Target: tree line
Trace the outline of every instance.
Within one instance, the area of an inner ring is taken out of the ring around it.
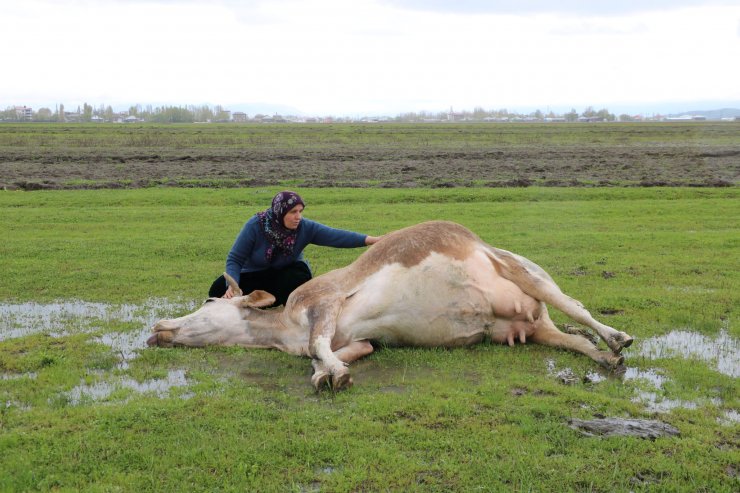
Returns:
[[[122,120],[128,117],[132,117],[138,120],[159,123],[184,123],[228,121],[231,113],[219,105],[212,107],[208,105],[168,106],[149,106],[134,105],[129,107],[128,111],[117,112],[110,106],[101,105],[97,108],[86,103],[71,111],[65,108],[64,104],[57,105],[54,110],[44,107],[32,112],[30,118],[22,108],[10,107],[0,112],[0,121],[68,122],[88,122],[101,121],[112,122]]]
[[[57,105],[54,110],[44,107],[29,113],[25,107],[10,107],[0,112],[0,121],[71,122],[112,122],[129,120],[164,123],[226,122],[232,120],[231,112],[219,105],[212,107],[208,105],[167,106],[137,105],[130,106],[128,111],[117,112],[110,106],[101,105],[97,107],[85,103],[72,111],[67,110],[63,104]],[[574,122],[585,119],[592,121],[633,121],[635,117],[625,114],[618,117],[605,108],[597,110],[590,106],[580,113],[574,108],[567,113],[559,114],[552,111],[545,112],[538,110],[528,113],[521,113],[505,109],[489,110],[478,107],[471,111],[465,110],[458,112],[409,112],[400,114],[395,117],[383,117],[382,121],[413,122],[436,121],[559,121]],[[252,116],[251,121],[263,121],[268,118],[274,121],[300,120],[300,117],[269,116],[257,114]],[[325,117],[318,120],[347,121],[377,120],[379,118],[339,118]]]

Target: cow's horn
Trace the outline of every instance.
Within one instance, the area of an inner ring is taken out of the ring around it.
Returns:
[[[224,273],[224,277],[234,293],[234,296],[242,296],[243,294],[237,283],[230,275],[225,272]]]

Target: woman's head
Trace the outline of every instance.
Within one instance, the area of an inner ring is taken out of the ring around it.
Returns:
[[[288,229],[294,230],[298,228],[305,205],[302,199],[297,193],[290,191],[282,191],[275,195],[273,199],[271,208],[273,216],[278,223]]]

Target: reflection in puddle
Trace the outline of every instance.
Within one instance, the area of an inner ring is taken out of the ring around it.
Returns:
[[[720,424],[727,425],[731,425],[735,424],[740,423],[740,412],[734,410],[725,410],[722,417],[717,420]]]
[[[165,378],[148,380],[143,382],[139,382],[129,377],[122,377],[112,381],[102,381],[91,385],[83,384],[76,387],[69,391],[64,393],[69,399],[70,405],[78,405],[86,400],[99,401],[107,398],[115,391],[119,389],[130,389],[138,393],[153,393],[160,398],[164,398],[168,397],[170,388],[183,387],[188,386],[188,382],[185,376],[185,370],[171,370]],[[186,394],[180,397],[186,398],[193,394]]]
[[[129,362],[137,356],[137,350],[143,349],[147,347],[146,341],[151,334],[151,329],[147,326],[141,330],[136,332],[127,332],[123,333],[119,332],[109,333],[96,338],[95,341],[110,346],[115,353],[120,355],[121,359],[116,367],[119,369],[127,369],[129,366]]]
[[[668,412],[674,409],[682,408],[683,409],[696,409],[700,406],[697,402],[678,400],[669,399],[654,392],[639,392],[637,397],[632,399],[633,402],[644,404],[649,412]]]
[[[32,380],[37,378],[37,372],[30,372],[28,373],[21,373],[17,374],[7,373],[0,375],[0,380],[17,380],[25,378],[32,379]]]
[[[650,368],[646,370],[643,370],[635,368],[626,368],[622,376],[623,380],[644,380],[650,383],[654,388],[659,390],[663,388],[663,384],[669,379],[662,375],[656,369]]]
[[[197,305],[196,301],[176,303],[161,299],[151,299],[140,305],[127,304],[119,305],[79,301],[67,301],[45,304],[31,302],[15,304],[0,304],[0,341],[20,337],[41,333],[46,333],[52,336],[61,336],[73,333],[81,333],[99,330],[100,322],[120,321],[141,324],[148,327],[161,318],[171,317],[173,313],[192,311]]]
[[[723,329],[715,339],[711,338],[699,333],[687,331],[674,331],[662,336],[653,337],[642,342],[639,349],[639,355],[652,359],[676,357],[697,358],[714,364],[718,372],[733,377],[740,377],[740,342],[732,337]]]

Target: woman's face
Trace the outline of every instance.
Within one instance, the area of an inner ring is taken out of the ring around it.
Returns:
[[[288,229],[293,230],[297,229],[299,225],[302,218],[302,212],[305,206],[298,204],[286,213],[284,217],[283,222],[284,226]]]

